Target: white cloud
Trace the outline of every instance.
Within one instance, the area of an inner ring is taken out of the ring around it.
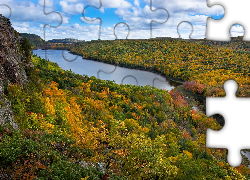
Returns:
[[[150,8],[150,0],[101,0],[102,6],[99,11],[103,13],[108,8],[113,8],[114,12],[121,20],[129,25],[131,30],[129,37],[129,39],[141,39],[150,38],[150,23],[153,19],[158,22],[163,22],[168,18],[168,14],[170,15],[168,20],[165,24],[153,23],[153,29],[152,33],[153,37],[173,37],[178,38],[177,27],[180,22],[185,21],[192,23],[194,31],[190,38],[204,38],[206,30],[206,22],[208,17],[215,14],[220,15],[224,13],[224,9],[220,5],[211,7],[207,7],[207,0],[153,0],[153,9],[160,8],[165,8],[168,12],[163,10],[152,11]],[[56,3],[62,7],[62,12],[59,13],[63,16],[63,24],[68,24],[59,26],[58,28],[46,27],[46,40],[54,38],[64,38],[67,36],[71,36],[73,38],[89,40],[98,38],[99,30],[99,20],[91,21],[87,21],[81,16],[79,23],[69,24],[70,15],[78,15],[82,13],[84,6],[89,5],[100,6],[100,0],[46,0],[46,13],[56,11]],[[45,15],[43,11],[44,0],[38,0],[37,4],[29,1],[1,0],[1,2],[9,5],[12,11],[11,20],[14,28],[21,32],[26,32],[38,34],[43,36],[43,28],[44,24],[58,24],[61,20],[60,16],[56,13]],[[113,32],[113,27],[108,27],[103,23],[101,31],[101,39],[115,39]],[[179,27],[179,31],[182,38],[188,38],[191,31],[190,26],[186,23],[182,23]],[[128,32],[126,26],[118,26],[116,29],[116,34],[120,36],[117,37],[125,39]],[[231,30],[232,36],[244,35],[244,29],[240,26],[233,26]],[[9,11],[7,7],[0,6],[0,13],[8,15]],[[91,20],[96,19],[94,18],[85,17]]]
[[[39,0],[38,3],[39,5],[44,6],[45,5],[47,7],[53,7],[53,0]]]
[[[79,1],[77,0],[66,0],[69,2],[73,3],[77,3]]]
[[[105,9],[104,7],[101,7],[100,10],[101,13],[104,13]]]
[[[87,20],[86,20],[82,17],[80,17],[80,20],[85,23],[90,24],[100,24],[100,20],[99,20],[95,18],[85,17]]]
[[[84,40],[98,39],[99,27],[99,25],[81,26],[81,25],[77,23],[69,26],[60,26],[56,28],[46,28],[45,32],[46,34],[46,40],[54,39],[58,38],[59,39],[68,38],[72,38]]]
[[[231,37],[244,36],[244,31],[245,33],[243,26],[239,25],[235,25],[231,27],[230,32]]]
[[[134,4],[137,8],[138,6],[139,8],[140,4],[139,0],[134,0]]]
[[[9,3],[7,4],[11,7],[12,13],[12,14],[10,18],[11,22],[19,21],[20,22],[29,22],[33,23],[34,22],[38,22],[46,24],[59,24],[61,21],[61,16],[57,13],[51,13],[47,15],[45,14],[43,10],[43,6],[42,6],[38,4],[34,4],[33,2],[25,1],[18,1],[11,0],[7,2]],[[65,16],[65,14],[61,13],[60,13],[62,16],[65,23],[67,23],[69,18],[70,17]],[[50,7],[46,7],[46,8],[45,12],[48,13],[54,11],[54,9]],[[1,13],[1,9],[5,7],[1,6],[0,7],[0,11]]]
[[[150,22],[153,20],[157,22],[152,24],[153,28],[153,38],[159,35],[164,36],[169,36],[178,37],[177,28],[178,24],[183,21],[188,21],[194,25],[194,31],[204,31],[202,32],[194,32],[191,38],[196,37],[200,34],[200,38],[204,38],[206,28],[199,29],[195,28],[195,26],[199,25],[206,26],[206,22],[208,17],[215,14],[220,15],[224,13],[224,9],[219,5],[214,6],[211,8],[207,6],[206,0],[167,0],[169,1],[161,0],[154,0],[152,5],[152,9],[157,11],[152,11],[150,8],[150,0],[144,0],[145,6],[143,7],[138,6],[140,1],[134,0],[134,6],[129,9],[121,9],[119,8],[115,11],[116,15],[120,17],[132,27],[138,31],[143,30],[150,29]],[[164,22],[168,17],[169,13],[169,18],[166,23],[162,24],[158,24]],[[163,8],[161,9],[155,10],[158,8]]]
[[[44,24],[38,24],[37,26],[33,26],[31,23],[27,22],[12,22],[12,27],[13,25],[14,29],[21,33],[27,33],[36,34],[43,38],[44,38],[43,32],[43,28]]]
[[[158,8],[164,8],[168,10],[171,15],[175,15],[171,13],[176,13],[195,14],[205,14],[209,15],[217,13],[219,14],[223,14],[224,13],[224,9],[222,6],[218,5],[217,5],[210,7],[207,6],[207,0],[184,0],[186,1],[180,0],[167,0],[169,1],[161,0],[154,0],[153,3],[153,7]],[[150,4],[150,0],[146,0],[144,1],[148,4]]]
[[[30,23],[28,22],[15,22],[11,24],[14,26],[18,26],[24,28],[29,28],[30,27]]]
[[[70,4],[65,0],[63,0],[58,3],[61,5],[63,13],[64,12],[70,14],[75,14],[73,15],[77,14],[81,14],[83,12],[84,4],[80,3],[75,4],[71,3]]]
[[[129,2],[125,0],[101,0],[102,6],[104,8],[128,8],[132,7],[132,4]],[[84,0],[84,2],[85,4],[94,6],[99,7],[100,5],[100,0]]]

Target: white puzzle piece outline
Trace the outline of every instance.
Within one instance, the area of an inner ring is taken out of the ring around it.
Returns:
[[[206,147],[211,148],[228,148],[228,161],[230,165],[236,167],[240,165],[242,160],[241,153],[240,154],[241,149],[250,149],[250,144],[243,138],[249,137],[250,131],[249,132],[250,120],[250,113],[249,109],[250,105],[250,98],[240,98],[235,96],[237,89],[237,83],[233,80],[229,80],[224,83],[224,88],[226,92],[226,97],[206,97],[206,114],[208,117],[215,114],[221,114],[225,119],[225,124],[223,128],[219,131],[214,131],[210,129],[207,129],[206,142]]]

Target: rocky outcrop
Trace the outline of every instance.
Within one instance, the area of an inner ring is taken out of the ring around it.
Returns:
[[[84,161],[80,160],[81,161],[77,161],[74,163],[78,164],[82,167],[87,169],[91,167],[96,169],[104,174],[106,173],[106,164],[103,162],[99,162],[95,164],[91,162],[88,163]]]
[[[18,32],[15,31],[11,25],[10,20],[4,17],[0,13],[0,124],[6,124],[9,122],[14,128],[18,129],[18,125],[15,123],[12,110],[11,109],[11,102],[4,98],[4,88],[8,87],[9,84],[15,83],[22,88],[24,84],[28,82],[26,71],[29,67],[34,67],[28,56],[30,49],[25,50],[24,44],[25,40],[20,36]]]

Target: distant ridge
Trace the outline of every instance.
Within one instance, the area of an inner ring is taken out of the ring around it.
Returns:
[[[39,45],[40,46],[41,46],[45,44],[45,40],[44,40],[39,36],[35,34],[24,33],[20,33],[22,37],[28,38],[26,39],[28,40],[30,44],[32,49],[37,49]]]
[[[243,36],[240,36],[236,37],[231,37],[231,41],[219,41],[207,40],[206,38],[202,39],[185,39],[179,38],[163,37],[159,37],[147,39],[123,39],[126,40],[138,41],[143,40],[164,40],[168,41],[177,40],[189,42],[198,44],[203,45],[220,47],[229,49],[234,50],[245,53],[250,53],[250,41],[243,41]],[[106,41],[113,41],[111,40],[95,40],[87,41],[74,39],[70,38],[60,39],[55,39],[47,41],[44,40],[39,36],[35,34],[24,33],[20,33],[22,37],[26,37],[30,44],[32,49],[56,49],[61,50],[66,49],[64,50],[69,50],[73,47],[71,46],[83,43],[94,43]],[[122,40],[120,39],[115,39],[118,40]]]

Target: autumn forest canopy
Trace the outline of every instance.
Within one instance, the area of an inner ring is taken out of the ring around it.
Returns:
[[[195,111],[182,92],[191,93],[196,102],[208,96],[224,96],[223,83],[229,79],[235,79],[239,85],[237,96],[250,97],[249,65],[250,55],[246,49],[234,49],[221,46],[204,45],[200,42],[190,42],[175,39],[159,40],[124,40],[87,42],[68,45],[72,53],[80,55],[86,59],[96,60],[125,67],[157,72],[171,79],[182,83],[181,91],[177,88],[171,91],[161,90],[150,86],[120,85],[110,81],[102,80],[84,75],[80,75],[61,69],[57,64],[33,55],[29,57],[35,67],[27,70],[29,81],[22,89],[16,82],[4,87],[4,95],[11,103],[15,120],[18,124],[20,131],[14,129],[9,125],[0,125],[0,171],[13,179],[146,179],[174,179],[178,180],[193,179],[226,179],[249,179],[248,160],[244,158],[242,164],[236,168],[230,166],[227,162],[227,149],[206,148],[206,128],[217,130],[223,127],[213,118],[207,118],[203,111]],[[105,164],[105,172],[90,164],[97,164],[101,162]]]

